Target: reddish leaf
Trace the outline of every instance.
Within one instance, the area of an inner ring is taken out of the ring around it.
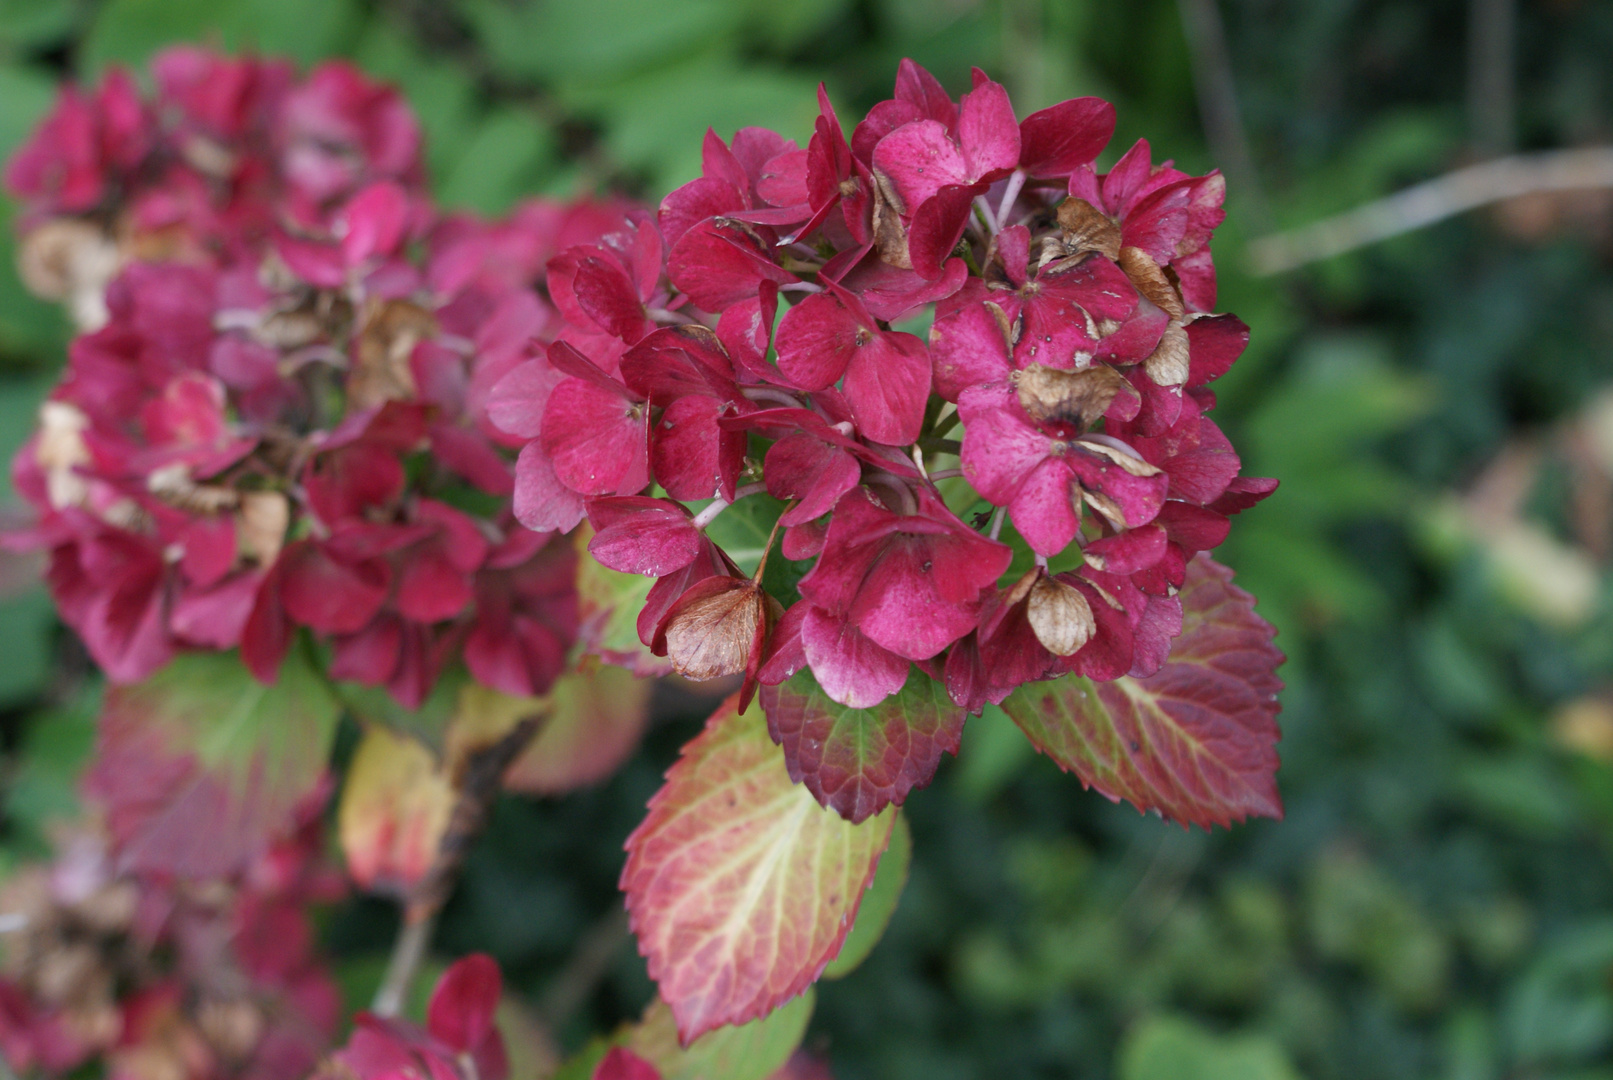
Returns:
[[[627,840],[628,859],[621,880],[640,950],[672,1011],[684,1044],[715,1028],[761,1017],[806,990],[840,949],[892,832],[894,812],[857,826],[817,805],[809,791],[792,783],[758,709],[739,714],[732,697],[721,706],[667,774],[667,782],[651,801],[646,819]]]
[[[1285,657],[1272,643],[1274,629],[1253,611],[1253,597],[1232,584],[1232,571],[1201,554],[1189,564],[1182,591],[1183,629],[1162,669],[1150,676],[1099,683],[1073,676],[1022,687],[1002,704],[1039,750],[1113,800],[1125,799],[1184,824],[1227,825],[1253,815],[1281,818],[1283,808],[1275,785],[1278,697],[1282,684],[1274,671]]]
[[[494,1031],[494,1016],[502,990],[502,977],[496,962],[487,954],[477,953],[462,958],[446,970],[433,991],[427,1010],[427,1027],[431,1035],[460,1053],[474,1053]]]
[[[649,698],[653,683],[621,668],[587,662],[582,670],[561,676],[546,698],[552,710],[536,737],[505,775],[506,788],[530,794],[557,795],[600,781],[612,773],[636,748],[647,721]]]
[[[600,1062],[592,1074],[592,1080],[662,1080],[660,1072],[651,1064],[638,1055],[624,1048],[617,1047],[610,1050]]]
[[[141,684],[109,688],[102,709],[96,755],[84,781],[87,794],[103,806],[121,858],[131,867],[189,878],[224,877],[251,861],[274,839],[291,831],[299,804],[320,790],[338,715],[336,699],[299,654],[292,653],[281,667],[274,686],[255,681],[234,655],[200,654],[181,657]]]
[[[417,739],[379,724],[368,726],[347,771],[338,812],[338,836],[351,876],[362,888],[402,894],[426,875],[437,855],[453,809],[455,794],[434,753]]]
[[[791,779],[803,784],[819,802],[853,822],[860,822],[891,804],[900,805],[912,789],[926,786],[934,776],[943,751],[956,753],[965,717],[965,711],[951,703],[943,685],[920,671],[911,669],[902,689],[872,708],[860,709],[839,705],[823,692],[809,670],[804,669],[777,687],[763,687],[762,696],[771,735],[782,747]]]

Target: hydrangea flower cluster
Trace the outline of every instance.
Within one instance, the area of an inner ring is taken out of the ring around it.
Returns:
[[[396,93],[341,64],[325,64],[298,81],[287,64],[179,48],[155,60],[156,99],[142,100],[128,77],[114,70],[92,94],[70,90],[6,171],[10,190],[24,202],[25,247],[69,289],[89,289],[99,310],[72,345],[65,375],[43,410],[40,430],[14,460],[17,487],[41,513],[37,528],[15,542],[49,549],[48,580],[62,613],[112,680],[131,683],[155,672],[179,649],[239,649],[254,673],[269,682],[299,626],[332,643],[331,675],[387,688],[404,705],[418,705],[446,664],[461,656],[478,681],[511,694],[543,693],[562,669],[577,623],[571,547],[519,527],[510,513],[512,439],[486,419],[489,388],[560,329],[540,290],[551,254],[627,226],[626,204],[530,202],[496,223],[439,214],[422,193],[416,121]],[[83,279],[84,245],[112,253],[110,284]]]
[[[0,1055],[16,1074],[66,1075],[93,1059],[103,1060],[110,1076],[205,1080],[227,1076],[296,1080],[312,1070],[342,1021],[340,991],[317,955],[308,904],[335,899],[346,889],[341,877],[323,862],[317,803],[297,833],[280,841],[237,877],[184,887],[166,875],[129,872],[93,831],[75,833],[52,864],[30,868],[9,881],[0,898],[9,921],[5,968],[0,975]]]
[[[1226,538],[1229,516],[1271,493],[1275,481],[1239,477],[1240,459],[1207,413],[1216,399],[1208,387],[1243,351],[1248,329],[1232,315],[1216,315],[1210,236],[1222,217],[1223,179],[1155,164],[1141,141],[1103,175],[1092,165],[1114,131],[1113,107],[1094,98],[1073,99],[1018,120],[1004,88],[976,70],[973,89],[955,102],[926,70],[904,60],[891,97],[846,132],[826,94],[807,148],[761,128],[705,137],[703,173],[619,233],[564,251],[550,263],[549,294],[567,324],[549,347],[516,366],[491,392],[492,421],[525,443],[516,467],[515,515],[533,530],[569,530],[586,518],[595,532],[588,549],[608,568],[656,577],[637,623],[641,641],[689,677],[745,674],[744,698],[807,667],[824,693],[845,707],[872,708],[905,686],[915,663],[971,713],[1030,682],[1073,672],[1099,681],[1158,671],[1183,623],[1178,591],[1189,559]],[[728,505],[763,491],[789,504],[778,520],[785,559],[811,563],[789,595],[771,594],[703,531]],[[927,339],[906,329],[933,312]]]

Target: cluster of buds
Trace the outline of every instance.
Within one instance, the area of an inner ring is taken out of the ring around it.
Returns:
[[[564,251],[549,264],[548,292],[566,324],[552,343],[492,388],[492,421],[525,443],[516,466],[515,515],[532,530],[567,530],[589,519],[593,557],[612,569],[657,577],[637,623],[642,642],[691,678],[745,674],[744,698],[807,667],[825,694],[846,707],[870,708],[905,686],[915,663],[971,712],[1023,685],[1072,671],[1100,681],[1157,671],[1182,625],[1177,593],[1189,558],[1226,538],[1229,516],[1269,494],[1276,482],[1239,477],[1240,461],[1207,413],[1215,399],[1205,384],[1227,371],[1248,339],[1235,316],[1215,316],[1210,234],[1222,218],[1223,179],[1154,165],[1142,141],[1104,175],[1092,167],[1114,130],[1113,107],[1094,98],[1071,100],[1017,120],[1005,89],[976,70],[973,89],[955,102],[926,70],[904,60],[892,99],[877,104],[848,137],[827,96],[806,150],[770,130],[741,129],[729,144],[707,133],[703,173],[619,233]],[[704,530],[730,504],[764,492],[788,504],[777,521],[784,559],[811,564],[782,595],[746,573]]]
[[[91,94],[70,89],[6,172],[10,189],[23,203],[25,263],[56,270],[44,286],[93,296],[62,380],[42,410],[41,429],[14,460],[17,487],[41,514],[36,528],[11,542],[49,549],[49,582],[61,612],[111,679],[143,679],[181,649],[235,649],[268,682],[301,626],[332,644],[331,675],[386,688],[408,707],[421,702],[444,667],[462,657],[476,680],[513,695],[543,693],[563,668],[577,625],[572,548],[519,527],[509,511],[515,438],[491,426],[485,406],[491,387],[558,333],[562,323],[544,297],[545,266],[552,254],[628,226],[626,204],[529,202],[499,222],[438,213],[422,193],[416,120],[395,92],[335,63],[295,80],[288,64],[177,48],[154,61],[156,99],[148,101],[116,70]],[[109,281],[80,273],[87,265],[116,274]],[[85,244],[109,256],[81,256]]]
[[[0,971],[0,1051],[15,1074],[64,1075],[93,1059],[105,1062],[109,1075],[127,1080],[208,1080],[228,1076],[299,1080],[313,1067],[341,1021],[341,1001],[334,982],[315,957],[307,904],[334,899],[345,886],[318,859],[321,835],[316,820],[230,881],[178,883],[169,878],[121,872],[101,837],[87,831],[72,838],[54,863],[29,869],[10,880],[0,896],[5,962]]]

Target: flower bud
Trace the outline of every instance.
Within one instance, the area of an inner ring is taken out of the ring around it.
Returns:
[[[1038,641],[1054,655],[1070,656],[1084,646],[1096,630],[1095,618],[1088,602],[1078,589],[1054,578],[1043,576],[1030,589],[1027,611],[1027,618]]]
[[[702,681],[751,671],[753,657],[757,657],[770,622],[769,599],[759,585],[745,579],[716,577],[704,580],[687,591],[668,615],[659,637],[664,641],[665,653],[677,672],[693,680]]]

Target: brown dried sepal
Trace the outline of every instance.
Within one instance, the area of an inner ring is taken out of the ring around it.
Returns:
[[[358,340],[357,359],[346,384],[350,407],[369,408],[393,400],[410,400],[418,394],[410,363],[411,353],[420,341],[436,332],[436,321],[430,313],[410,301],[393,299],[371,306]]]
[[[1157,476],[1162,470],[1143,459],[1109,444],[1092,439],[1082,439],[1079,447],[1090,454],[1103,457],[1117,465],[1133,476],[1142,477]]]
[[[88,497],[88,483],[77,469],[91,460],[84,434],[90,424],[86,413],[75,406],[65,402],[47,400],[41,406],[39,412],[39,432],[34,445],[34,459],[45,475],[47,496],[53,509],[61,509],[82,505]]]
[[[18,253],[18,274],[29,291],[44,299],[67,302],[76,326],[82,332],[94,331],[106,323],[108,315],[104,300],[104,290],[123,263],[123,256],[114,240],[98,225],[76,218],[50,219],[21,237]]]
[[[652,643],[652,652],[666,656],[679,674],[698,682],[752,671],[757,667],[768,630],[778,616],[777,606],[757,583],[742,578],[712,577],[698,583],[683,594],[664,619]]]
[[[1030,418],[1036,423],[1057,422],[1072,425],[1083,431],[1091,427],[1107,410],[1117,394],[1128,387],[1125,379],[1113,368],[1103,363],[1073,372],[1033,364],[1014,374],[1013,380],[1020,404]]]
[[[1141,296],[1163,310],[1174,320],[1182,320],[1185,315],[1185,308],[1180,295],[1163,270],[1148,254],[1139,248],[1128,246],[1120,250],[1117,262],[1136,288]]]
[[[1116,261],[1121,253],[1121,230],[1112,219],[1083,199],[1071,196],[1060,204],[1057,213],[1058,224],[1062,232],[1065,252],[1071,255],[1094,251]]]
[[[272,491],[246,492],[242,495],[236,519],[237,543],[241,554],[262,566],[268,566],[275,561],[284,543],[290,520],[290,504],[282,493]]]
[[[875,181],[875,190],[872,202],[872,227],[876,249],[881,260],[900,269],[912,269],[907,231],[901,219],[905,207],[890,178],[876,169],[873,174]]]
[[[1164,387],[1177,387],[1185,384],[1190,372],[1189,339],[1182,323],[1173,319],[1168,325],[1156,349],[1144,362],[1144,372],[1157,385]]]
[[[1083,647],[1095,632],[1096,622],[1088,602],[1078,589],[1054,578],[1042,576],[1031,586],[1027,606],[1027,618],[1037,639],[1049,652],[1059,656],[1070,656]]]

